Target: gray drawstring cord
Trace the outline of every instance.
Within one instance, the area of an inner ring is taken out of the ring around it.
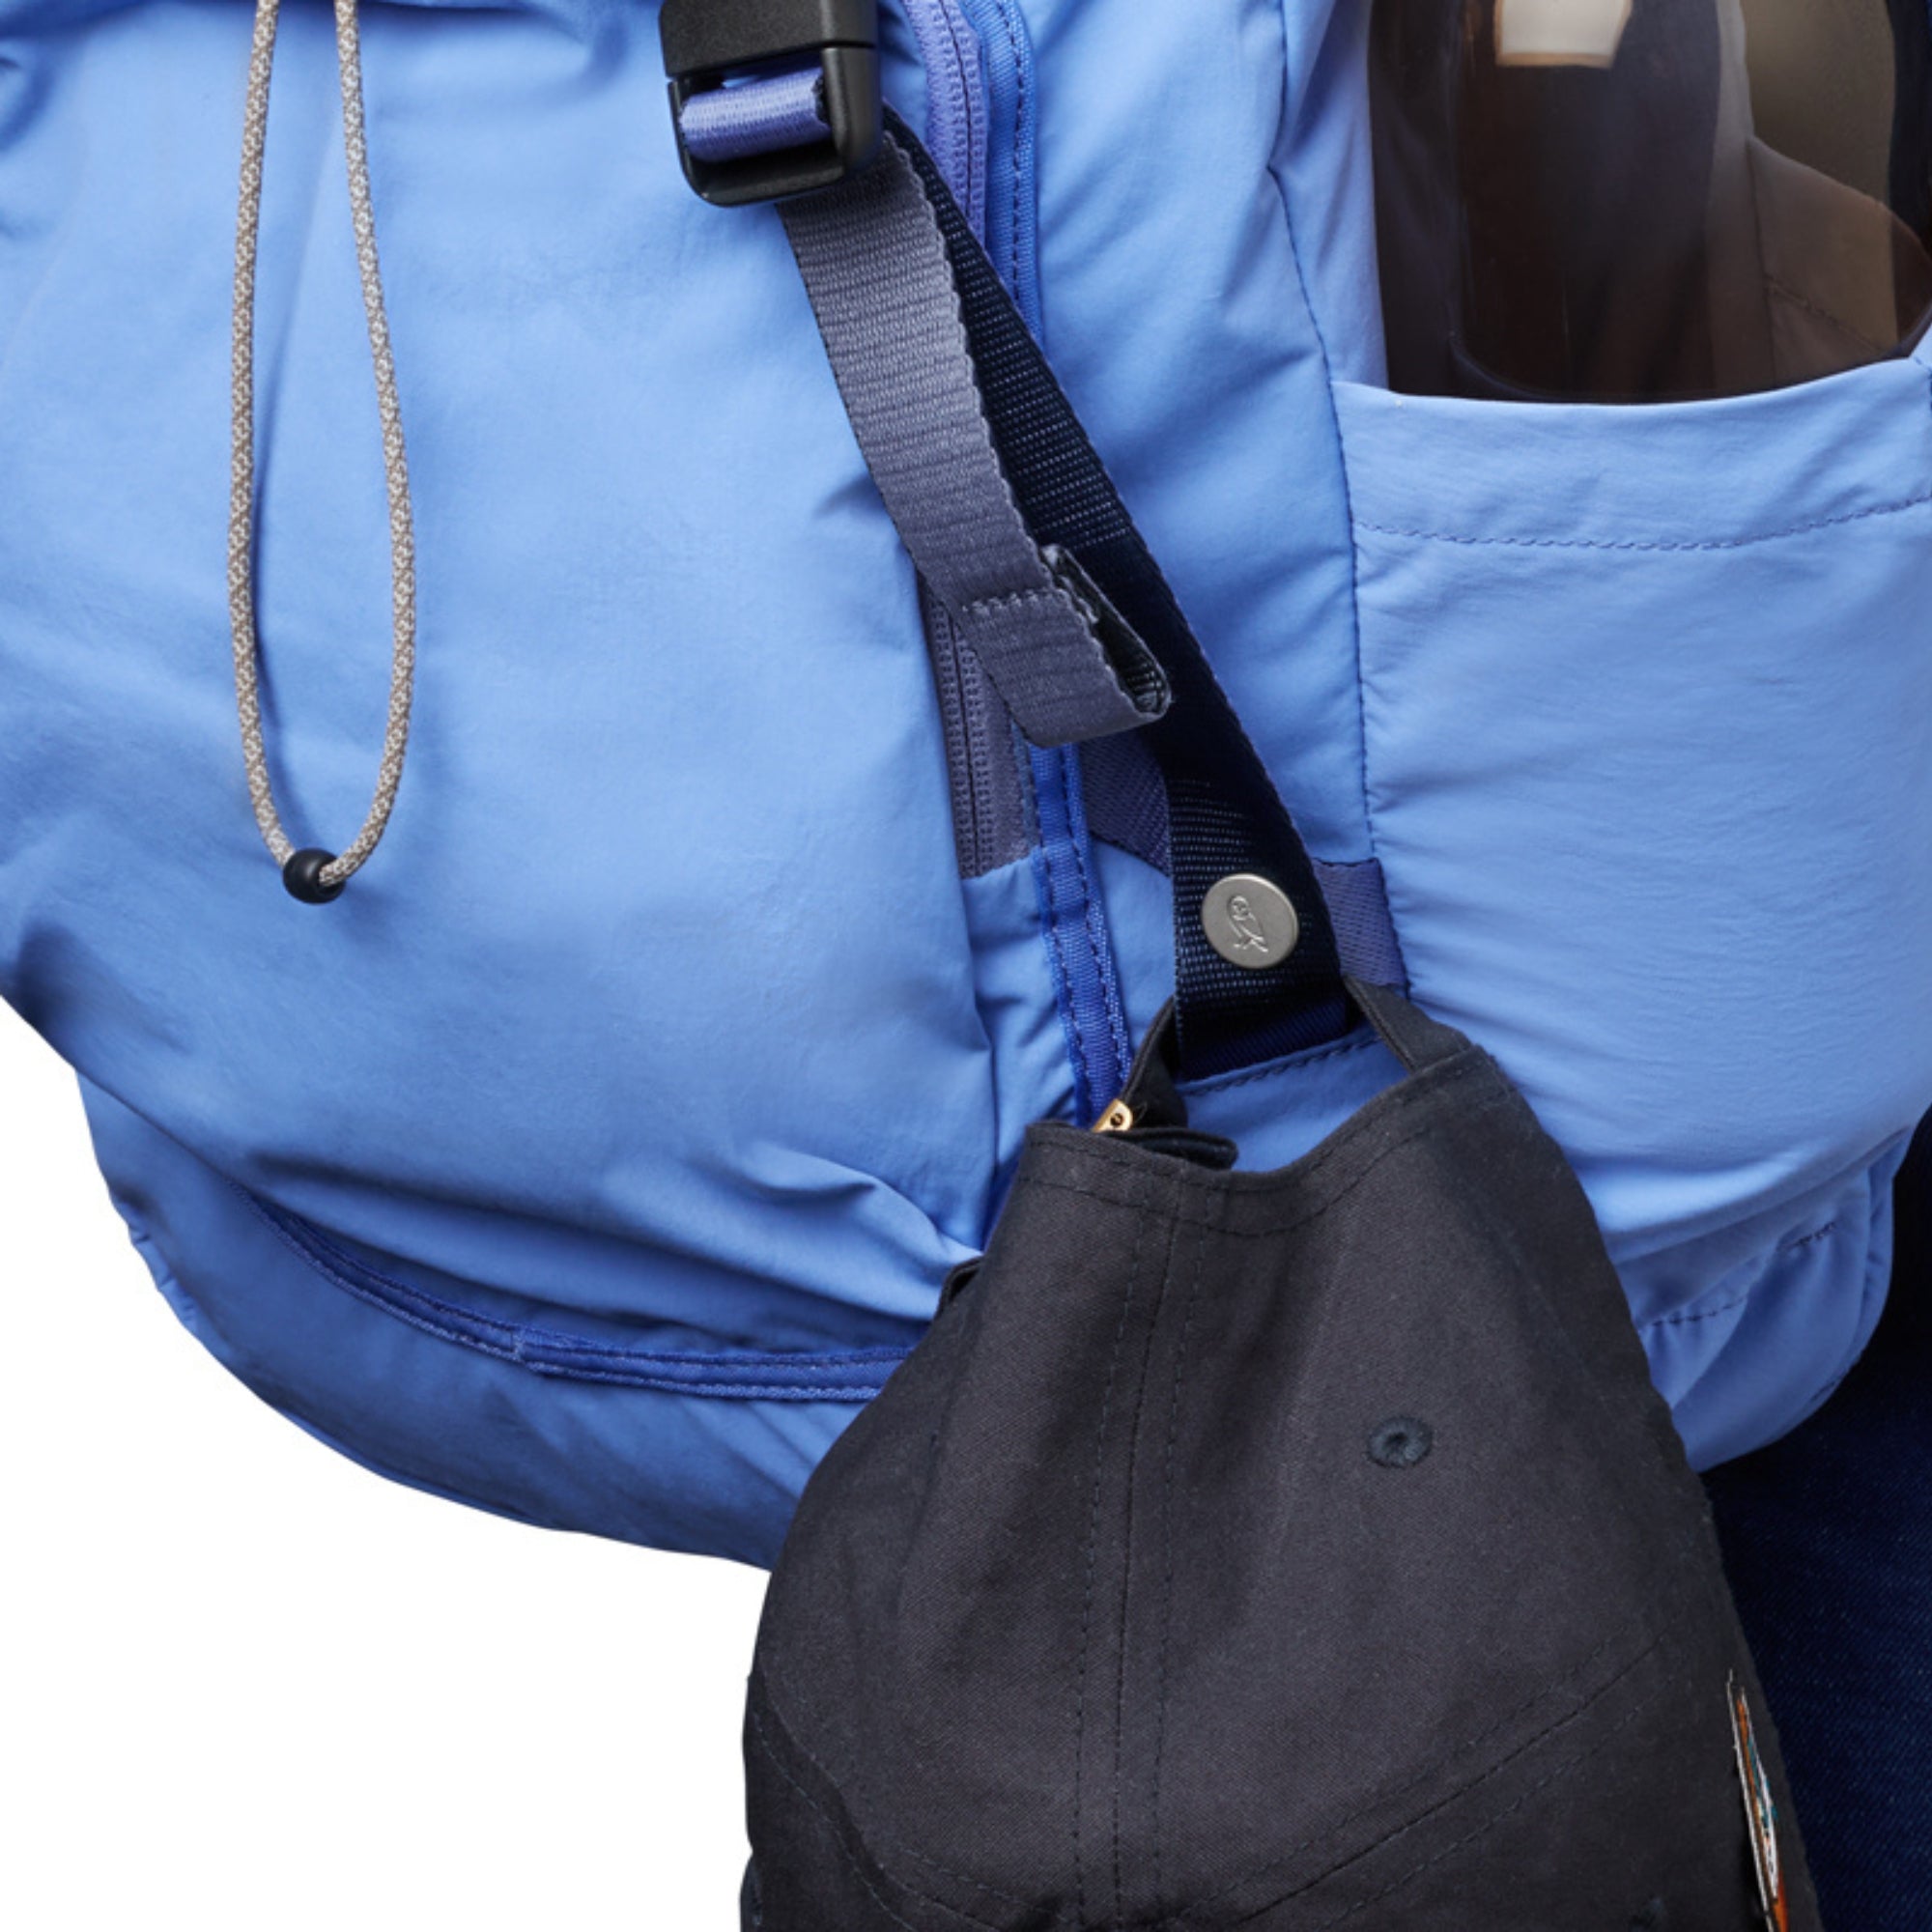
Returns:
[[[256,270],[269,105],[280,0],[258,0],[247,82],[238,221],[233,318],[232,460],[228,582],[238,705],[249,793],[260,832],[292,895],[313,904],[333,899],[377,848],[393,810],[407,753],[415,667],[415,555],[407,456],[378,255],[363,114],[357,0],[334,0],[349,195],[382,428],[391,547],[393,652],[387,721],[375,791],[366,820],[339,857],[312,848],[297,851],[279,817],[268,766],[261,707],[259,645],[253,585],[255,496],[253,350]]]

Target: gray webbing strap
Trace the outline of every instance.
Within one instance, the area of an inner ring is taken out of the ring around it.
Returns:
[[[878,163],[837,188],[784,205],[783,218],[858,441],[912,560],[1029,740],[1042,748],[1076,743],[1136,728],[1162,715],[1169,699],[1165,677],[1151,653],[1065,552],[1035,543],[1019,512],[985,418],[951,264],[919,177],[903,150],[889,135]]]

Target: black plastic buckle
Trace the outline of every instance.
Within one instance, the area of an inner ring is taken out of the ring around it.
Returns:
[[[771,201],[828,187],[869,165],[884,138],[878,0],[666,0],[661,15],[661,36],[682,164],[691,185],[706,202],[728,207]],[[682,123],[684,106],[696,95],[782,69],[815,53],[819,60],[827,137],[810,145],[715,163],[696,159],[685,144]]]

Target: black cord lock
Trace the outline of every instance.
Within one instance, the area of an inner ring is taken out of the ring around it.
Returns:
[[[302,903],[318,905],[331,903],[342,895],[347,882],[326,883],[321,876],[325,867],[334,863],[336,855],[319,848],[304,848],[294,853],[283,867],[283,882],[290,895]]]

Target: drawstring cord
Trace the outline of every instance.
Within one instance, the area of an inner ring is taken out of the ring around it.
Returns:
[[[364,127],[357,0],[334,0],[349,195],[382,428],[391,551],[393,651],[387,721],[374,796],[364,825],[338,857],[315,848],[297,850],[279,816],[268,766],[261,706],[259,643],[254,597],[255,491],[253,349],[256,271],[268,116],[280,0],[258,0],[248,73],[237,233],[232,371],[233,443],[228,582],[238,705],[248,786],[258,827],[293,895],[311,904],[331,901],[373,853],[387,828],[400,784],[408,747],[415,666],[415,556],[409,476],[397,386],[379,263]]]

